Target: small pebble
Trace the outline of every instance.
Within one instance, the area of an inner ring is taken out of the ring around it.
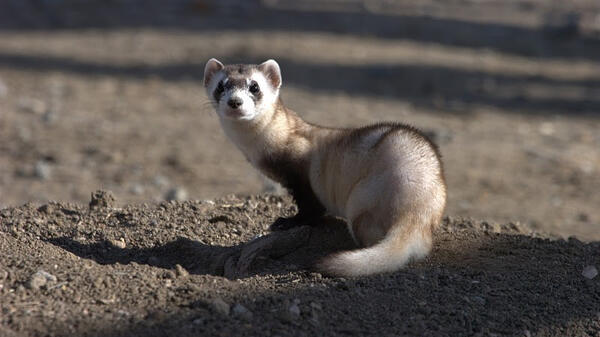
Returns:
[[[23,112],[36,114],[41,115],[46,112],[46,103],[38,99],[26,97],[19,99],[17,105],[17,109]]]
[[[110,208],[114,207],[115,199],[112,193],[108,191],[99,190],[91,193],[91,200],[89,204],[89,209],[106,208]]]
[[[168,191],[165,196],[165,199],[169,201],[183,201],[187,199],[188,197],[187,191],[183,188],[177,187],[178,188],[173,188]]]
[[[301,311],[298,305],[298,303],[294,302],[289,306],[288,311],[290,315],[290,317],[296,319],[299,317],[300,317]]]
[[[39,270],[31,276],[29,280],[26,282],[25,286],[29,289],[39,289],[44,286],[49,282],[56,282],[57,278],[53,275],[45,271],[41,270]]]
[[[195,325],[201,325],[205,323],[206,319],[204,318],[197,318],[192,321],[192,323]]]
[[[110,243],[114,246],[118,248],[122,249],[126,248],[126,244],[122,238],[118,240],[110,240]]]
[[[175,279],[176,277],[176,273],[171,270],[166,270],[163,276],[163,277],[167,279]]]
[[[598,275],[598,271],[596,267],[592,265],[585,267],[582,272],[582,275],[588,279],[593,279]]]
[[[47,214],[52,214],[54,211],[55,210],[53,205],[49,204],[44,204],[38,208],[38,211]]]
[[[210,302],[210,304],[215,311],[225,316],[228,316],[230,312],[230,305],[226,303],[223,299],[222,299],[218,297],[213,299]]]
[[[179,264],[176,264],[175,268],[176,270],[176,275],[179,277],[185,277],[189,276],[189,272]]]
[[[254,314],[241,304],[238,303],[233,306],[232,310],[232,314],[235,316],[247,321],[251,320]]]
[[[114,298],[104,298],[102,299],[97,299],[96,303],[101,304],[107,305],[112,304],[116,302],[116,299]]]
[[[44,161],[37,161],[34,168],[34,176],[42,180],[46,180],[50,178],[51,172],[51,166],[47,163]]]
[[[94,287],[99,289],[103,288],[104,281],[103,278],[99,277],[97,277],[93,280],[92,284],[93,282]]]
[[[291,322],[296,321],[300,317],[301,311],[299,305],[299,301],[300,300],[296,299],[291,303],[291,305],[289,301],[285,301],[284,304],[284,308],[280,313],[280,318],[285,321]]]

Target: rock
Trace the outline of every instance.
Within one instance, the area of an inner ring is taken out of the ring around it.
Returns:
[[[53,275],[49,273],[42,270],[39,270],[31,276],[25,285],[27,289],[32,289],[36,290],[39,289],[44,286],[49,282],[56,282],[57,278]]]
[[[168,191],[165,196],[165,199],[169,201],[183,201],[187,199],[188,197],[187,191],[183,188],[179,187],[175,188],[173,188]]]
[[[38,208],[38,211],[46,214],[50,214],[54,213],[55,210],[53,205],[49,204],[44,204]]]
[[[176,275],[179,277],[187,277],[189,276],[189,272],[179,264],[176,264],[175,268],[176,270]]]
[[[101,304],[108,305],[112,304],[116,302],[116,298],[112,297],[111,298],[107,298],[97,299],[96,302],[97,304]]]
[[[296,299],[290,304],[289,304],[282,314],[282,318],[287,321],[291,321],[290,322],[298,320],[300,318],[301,312],[301,311],[299,307],[300,300]]]
[[[166,279],[175,279],[176,277],[176,273],[171,270],[167,270],[166,272],[165,270],[163,277]]]
[[[192,324],[197,325],[201,325],[205,324],[206,320],[205,318],[201,317],[199,318],[197,318],[192,321]]]
[[[95,288],[102,289],[104,284],[104,279],[101,277],[97,277],[93,279],[92,284],[93,284]]]
[[[25,97],[18,100],[17,107],[19,111],[41,115],[45,113],[47,108],[45,102],[34,98]]]
[[[118,248],[122,249],[126,248],[126,244],[122,238],[118,240],[110,240],[110,243],[114,246]]]
[[[8,272],[6,270],[0,269],[0,280],[4,280],[4,279],[8,278]]]
[[[51,166],[47,163],[44,161],[37,161],[34,167],[34,176],[42,180],[46,180],[50,178],[51,172]]]
[[[299,307],[297,303],[294,303],[289,306],[288,310],[291,316],[299,317],[301,312]]]
[[[110,208],[114,207],[115,199],[111,192],[107,191],[99,190],[91,193],[91,200],[89,204],[89,208],[93,210],[93,209],[104,208]]]
[[[225,302],[224,300],[219,297],[213,299],[209,302],[212,308],[217,312],[225,316],[228,316],[230,312],[230,305]]]
[[[598,271],[596,267],[592,265],[589,265],[584,268],[582,272],[582,275],[588,279],[592,279],[596,277],[598,275]]]
[[[37,272],[39,273],[45,277],[48,281],[52,282],[56,282],[57,280],[56,276],[53,275],[49,273],[42,270],[41,270]]]
[[[252,319],[253,315],[254,314],[241,304],[238,303],[233,306],[232,311],[233,316],[238,317],[244,320],[249,321]]]

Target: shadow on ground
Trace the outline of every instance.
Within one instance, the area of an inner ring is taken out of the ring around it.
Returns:
[[[333,218],[324,218],[320,222],[323,226],[315,227],[304,226],[286,231],[273,232],[255,239],[232,246],[209,245],[181,237],[164,245],[150,248],[120,248],[105,240],[88,244],[79,242],[67,237],[49,238],[48,242],[60,247],[82,258],[91,259],[100,264],[128,264],[132,262],[173,270],[178,263],[193,274],[224,276],[230,279],[237,279],[270,273],[287,273],[291,270],[284,266],[293,264],[295,269],[302,268],[310,268],[322,257],[336,251],[355,248],[352,239],[347,232],[343,221]],[[294,263],[286,263],[290,254]]]
[[[593,95],[593,90],[600,88],[600,81],[592,80],[560,80],[534,76],[507,75],[465,70],[439,66],[427,66],[415,64],[391,64],[340,65],[325,63],[307,63],[299,62],[274,55],[265,56],[247,55],[231,55],[222,59],[227,63],[244,62],[260,62],[275,56],[282,67],[285,82],[308,89],[330,92],[342,92],[357,96],[398,98],[419,106],[436,109],[442,108],[459,113],[471,111],[473,106],[493,106],[508,112],[544,114],[551,113],[570,115],[597,115],[600,110],[600,99]],[[190,80],[202,82],[204,64],[183,62],[160,65],[111,65],[88,62],[63,57],[10,54],[0,52],[0,67],[19,68],[29,71],[57,71],[89,76],[110,76],[139,79],[157,77],[170,81]],[[575,89],[581,97],[577,99],[559,96],[566,88],[571,92]],[[534,86],[542,97],[534,97],[526,94],[528,88]]]
[[[333,230],[313,229],[309,243],[256,269],[254,275],[280,275],[284,280],[274,289],[256,289],[243,282],[236,291],[253,314],[249,322],[234,316],[218,315],[193,301],[169,314],[159,309],[153,320],[129,323],[88,334],[92,336],[157,336],[207,334],[277,335],[283,333],[296,336],[317,334],[325,336],[354,335],[390,336],[394,335],[455,336],[477,335],[524,336],[530,334],[538,336],[570,335],[593,336],[600,328],[600,312],[597,305],[600,294],[600,283],[596,280],[587,280],[579,274],[583,265],[599,261],[598,242],[585,244],[576,240],[556,241],[520,235],[453,229],[438,232],[436,248],[431,257],[397,273],[352,279],[315,279],[313,274],[287,271],[284,266],[312,259],[316,251],[327,251],[348,239],[341,222]],[[118,253],[128,257],[105,256],[99,245],[78,246],[61,239],[56,244],[82,257],[91,258],[101,263],[144,261],[148,255],[164,255],[159,266],[172,269],[174,263],[188,263],[191,255],[202,260],[226,250],[234,250],[239,247],[206,246],[181,239],[153,250],[124,250]],[[301,314],[293,319],[286,318],[287,305],[295,300],[300,303]],[[280,307],[276,303],[288,303]]]
[[[0,28],[7,30],[73,29],[108,29],[141,28],[183,29],[219,32],[225,30],[247,30],[329,32],[341,34],[368,35],[394,39],[403,39],[456,46],[491,49],[503,52],[545,58],[571,58],[597,60],[600,56],[600,39],[581,35],[575,23],[571,25],[567,19],[565,24],[548,27],[536,28],[497,23],[471,22],[454,19],[424,15],[406,15],[366,11],[362,6],[345,6],[346,11],[335,9],[323,10],[317,2],[312,2],[300,10],[275,8],[251,1],[222,3],[217,2],[180,0],[167,2],[155,1],[130,1],[126,2],[88,1],[84,4],[71,1],[50,2],[30,1],[7,1],[0,5]],[[506,6],[514,11],[524,11],[519,5]]]

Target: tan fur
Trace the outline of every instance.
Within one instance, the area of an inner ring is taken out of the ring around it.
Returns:
[[[369,248],[336,254],[323,260],[316,266],[323,272],[336,275],[354,276],[393,271],[401,267],[409,261],[427,256],[431,248],[433,228],[441,221],[446,201],[446,190],[440,158],[435,146],[414,128],[405,125],[392,123],[380,124],[358,129],[341,129],[325,128],[307,123],[281,103],[276,87],[271,104],[263,105],[252,120],[242,120],[227,118],[225,113],[219,113],[221,123],[226,133],[245,155],[251,163],[269,177],[282,183],[292,190],[298,185],[293,180],[305,180],[310,189],[294,195],[310,195],[332,215],[341,216],[348,220],[348,228],[359,245]],[[252,70],[248,72],[256,77],[260,70]],[[214,88],[216,84],[206,83],[207,88]],[[221,105],[216,105],[217,111],[222,110]],[[207,63],[207,69],[216,67]],[[212,72],[208,78],[216,78]]]

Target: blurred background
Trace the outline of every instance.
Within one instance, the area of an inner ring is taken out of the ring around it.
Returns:
[[[202,80],[204,63],[212,56],[224,62],[256,63],[274,57],[283,69],[282,97],[286,104],[311,122],[332,126],[356,126],[383,120],[407,122],[425,130],[442,147],[449,190],[447,214],[501,222],[519,221],[546,232],[588,240],[600,240],[600,2],[596,0],[261,0],[0,0],[0,207],[52,200],[88,203],[90,192],[99,188],[112,190],[120,204],[175,199],[208,199],[230,194],[250,194],[272,189],[225,138],[203,91]]]

